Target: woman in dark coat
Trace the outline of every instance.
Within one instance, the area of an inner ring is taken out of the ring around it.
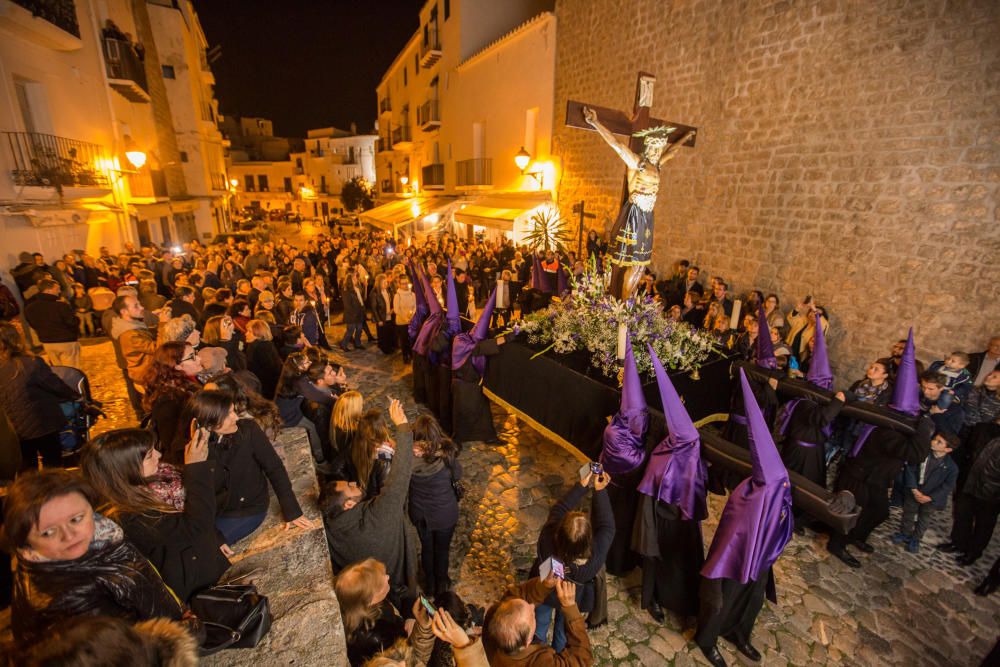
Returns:
[[[286,522],[291,525],[312,529],[312,522],[305,517],[295,496],[285,467],[262,430],[253,419],[239,419],[233,405],[233,397],[227,392],[206,390],[195,395],[190,402],[190,414],[200,427],[207,428],[210,432],[208,460],[215,464],[214,484],[216,499],[216,527],[222,534],[227,545],[231,545],[255,531],[264,520],[270,500],[270,489],[274,490]]]
[[[112,616],[135,622],[161,617],[179,621],[183,612],[181,604],[164,583],[154,568],[125,537],[118,524],[93,511],[97,495],[81,476],[62,470],[46,470],[38,473],[20,476],[9,489],[4,508],[4,534],[6,546],[17,553],[11,620],[14,638],[19,645],[27,646],[49,637],[55,626],[70,618],[82,615]]]
[[[188,399],[202,387],[196,376],[203,370],[200,359],[191,345],[185,342],[170,341],[157,348],[146,374],[144,386],[149,387],[142,401],[143,408],[150,417],[150,422],[158,438],[158,447],[168,463],[179,465],[183,459],[183,445],[180,441],[186,442],[186,433],[178,433],[178,425],[183,419],[184,407]]]
[[[368,295],[368,304],[372,317],[376,324],[376,335],[379,348],[383,353],[388,354],[394,350],[395,326],[392,310],[392,298],[395,291],[388,281],[387,274],[383,273],[375,277],[374,284]]]
[[[213,486],[214,464],[208,461],[208,432],[203,428],[193,436],[185,449],[183,475],[185,494],[183,512],[165,504],[150,491],[147,483],[155,477],[160,456],[155,447],[155,435],[144,429],[132,428],[106,432],[85,446],[81,460],[83,474],[107,504],[104,509],[106,515],[120,524],[127,538],[152,563],[168,586],[184,601],[198,591],[216,584],[230,565],[226,556],[232,554],[227,545],[221,543],[214,526],[216,505]]]
[[[255,319],[248,322],[246,336],[247,343],[246,352],[247,369],[257,377],[261,384],[260,394],[269,400],[273,400],[281,372],[283,361],[273,340],[271,327],[263,320]]]
[[[215,316],[208,319],[205,324],[202,339],[204,346],[219,347],[227,351],[226,364],[231,370],[236,371],[246,370],[247,362],[241,347],[242,335],[236,330],[234,320],[228,316]]]
[[[80,395],[55,375],[43,359],[27,353],[23,350],[19,333],[13,325],[2,321],[0,329],[0,410],[6,414],[20,442],[22,471],[37,469],[39,453],[44,467],[61,467],[62,455],[59,433],[67,421],[59,403],[79,399]]]
[[[436,420],[428,413],[423,413],[415,420],[413,428],[413,447],[415,460],[410,484],[408,510],[411,521],[417,530],[421,545],[421,566],[424,573],[424,591],[429,595],[450,590],[449,563],[450,544],[459,517],[459,506],[453,483],[461,479],[462,470],[457,458],[458,448],[453,441],[444,434]]]

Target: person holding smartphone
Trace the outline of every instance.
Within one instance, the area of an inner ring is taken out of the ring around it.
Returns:
[[[594,581],[604,566],[615,532],[615,521],[606,489],[612,477],[602,470],[599,475],[590,470],[553,506],[540,533],[536,548],[536,559],[530,574],[538,577],[540,564],[550,557],[563,563],[565,579],[576,583],[575,600],[580,613],[587,614],[594,609],[596,598]],[[559,653],[567,646],[566,616],[555,594],[550,593],[541,604],[535,606],[535,640],[543,644],[548,643],[547,636],[554,610],[555,618],[551,647]],[[591,516],[577,510],[593,481],[594,492]]]

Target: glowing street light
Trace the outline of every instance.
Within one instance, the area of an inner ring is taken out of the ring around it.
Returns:
[[[522,146],[514,158],[515,163],[519,170],[523,173],[528,166],[531,160],[531,155],[526,151],[525,147]]]

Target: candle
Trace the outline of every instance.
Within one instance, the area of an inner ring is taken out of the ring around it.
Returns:
[[[626,323],[622,322],[618,326],[617,353],[617,360],[624,360],[626,355],[627,335],[628,335]]]
[[[737,299],[733,303],[732,313],[730,323],[730,329],[734,330],[738,329],[739,319],[740,314],[741,310],[741,300]]]

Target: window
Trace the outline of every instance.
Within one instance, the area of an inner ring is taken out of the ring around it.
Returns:
[[[450,16],[450,0],[443,0],[443,6],[444,20],[448,20]]]
[[[268,176],[265,174],[261,174],[257,176],[258,181],[259,191],[264,192],[269,191],[268,180]]]
[[[408,67],[404,66],[403,76],[404,86],[408,85],[408,73],[407,68]]]
[[[415,53],[414,56],[414,65],[415,73],[419,71],[419,53]]]
[[[289,177],[284,177],[283,182],[284,192],[292,192],[292,179]]]
[[[163,78],[168,79],[175,79],[175,71],[173,66],[167,65],[162,65],[162,72]]]
[[[180,158],[182,163],[186,163],[189,161],[188,158],[188,153],[185,151],[181,151],[180,154]]]
[[[248,192],[255,192],[255,183],[253,175],[248,174],[244,176],[245,186],[245,190]]]

